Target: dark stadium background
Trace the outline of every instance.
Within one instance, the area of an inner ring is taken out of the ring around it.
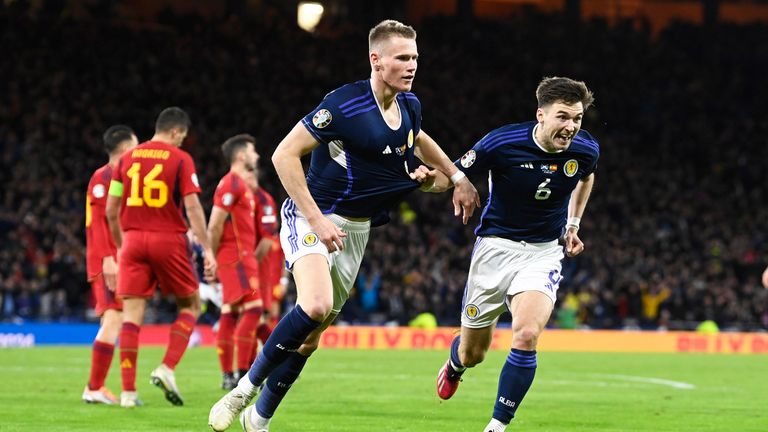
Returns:
[[[534,87],[543,76],[562,75],[586,81],[596,94],[596,105],[587,112],[584,127],[599,139],[602,151],[596,183],[580,232],[587,252],[564,265],[565,278],[551,326],[693,329],[701,320],[712,319],[723,329],[768,330],[768,294],[758,279],[768,261],[768,118],[765,114],[768,1],[689,0],[391,1],[322,1],[326,12],[313,34],[296,26],[297,1],[123,1],[5,0],[0,3],[0,316],[1,320],[91,321],[84,257],[84,193],[91,172],[106,162],[99,137],[108,126],[120,122],[134,127],[141,141],[150,138],[155,117],[164,106],[179,105],[190,113],[194,125],[184,147],[195,157],[208,211],[216,182],[227,170],[218,149],[222,140],[236,133],[247,132],[258,137],[263,186],[280,200],[286,197],[268,160],[281,137],[331,89],[368,76],[366,31],[379,20],[394,17],[417,27],[420,58],[414,89],[424,107],[424,127],[454,159],[490,130],[506,123],[532,120],[535,112]],[[414,193],[392,212],[393,223],[374,230],[355,291],[340,319],[357,323],[408,322],[421,312],[432,312],[441,325],[457,325],[473,233],[452,216],[450,196]],[[168,321],[171,304],[157,298],[149,322]],[[483,197],[488,196],[484,179],[475,179]]]

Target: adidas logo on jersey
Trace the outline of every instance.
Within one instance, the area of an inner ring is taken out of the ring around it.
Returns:
[[[391,154],[392,152],[391,148],[389,147],[391,146],[387,146],[383,151],[382,154]]]
[[[533,163],[524,163],[519,165],[520,167],[530,169],[534,169],[534,167]]]

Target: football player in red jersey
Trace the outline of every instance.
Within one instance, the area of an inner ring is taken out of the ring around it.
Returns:
[[[280,316],[279,301],[282,297],[282,287],[280,283],[284,267],[284,257],[278,235],[278,224],[276,208],[274,199],[264,188],[260,187],[258,179],[259,171],[257,169],[247,177],[248,185],[254,194],[256,203],[255,219],[256,233],[256,258],[259,263],[259,278],[264,308],[264,318],[258,328],[256,335],[259,342],[265,343]],[[274,295],[277,289],[279,295]],[[255,352],[251,360],[255,359]]]
[[[223,302],[217,337],[217,350],[223,375],[222,389],[230,390],[238,384],[233,373],[233,352],[237,349],[236,367],[241,374],[249,369],[255,347],[256,331],[261,319],[263,305],[259,283],[259,268],[254,252],[256,237],[254,215],[256,204],[253,195],[245,180],[255,168],[259,157],[255,150],[255,138],[247,134],[240,134],[227,139],[222,146],[222,151],[231,169],[220,181],[214,195],[214,202],[208,228],[208,233],[219,265],[217,275],[222,284]]]
[[[82,396],[83,401],[91,403],[117,404],[117,399],[104,385],[112,361],[115,346],[122,321],[122,304],[115,294],[117,282],[117,248],[110,233],[105,212],[107,192],[112,176],[112,172],[120,157],[139,143],[132,129],[124,125],[115,125],[106,130],[103,136],[104,148],[109,157],[109,162],[96,170],[89,181],[86,199],[86,238],[87,274],[96,302],[95,306],[96,314],[101,317],[100,327],[93,344],[90,377]]]
[[[111,232],[120,250],[117,292],[123,301],[123,323],[120,334],[120,361],[123,386],[121,405],[128,408],[140,405],[135,384],[139,334],[147,301],[154,293],[157,284],[164,293],[173,293],[178,307],[178,317],[171,327],[168,347],[163,361],[150,375],[151,382],[163,391],[167,400],[176,405],[183,405],[183,400],[176,385],[174,370],[185,351],[200,309],[198,290],[198,280],[191,261],[191,248],[186,234],[187,226],[182,215],[185,208],[190,227],[204,250],[205,277],[213,279],[216,263],[206,232],[205,216],[198,197],[200,191],[194,163],[190,155],[179,148],[187,134],[190,124],[188,114],[179,108],[171,107],[162,111],[158,117],[153,138],[123,155],[113,173],[106,210]]]

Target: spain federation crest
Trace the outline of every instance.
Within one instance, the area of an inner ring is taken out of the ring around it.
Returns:
[[[474,150],[470,150],[462,156],[460,162],[463,168],[468,168],[472,166],[476,159],[476,153]]]
[[[314,115],[312,121],[314,126],[320,129],[324,128],[330,124],[332,120],[332,116],[330,112],[326,109],[321,109]]]
[[[317,244],[319,240],[317,235],[313,232],[308,232],[310,233],[305,234],[302,240],[302,244],[305,246],[309,247],[313,246]]]
[[[467,304],[464,309],[464,313],[467,317],[468,319],[473,320],[477,318],[479,314],[479,309],[476,305],[472,304]]]
[[[578,162],[574,159],[569,159],[565,164],[563,170],[566,176],[568,177],[572,177],[577,173],[578,169]]]

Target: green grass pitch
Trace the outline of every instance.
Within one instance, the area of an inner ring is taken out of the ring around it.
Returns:
[[[604,354],[539,352],[539,367],[534,383],[509,430],[562,432],[603,431],[768,431],[768,356],[749,356],[666,354]],[[445,351],[377,351],[321,350],[315,354],[272,421],[271,431],[333,432],[398,431],[480,432],[489,418],[495,397],[497,376],[506,354],[492,351],[483,364],[468,372],[457,394],[449,401],[440,401],[434,391],[436,373],[446,358]],[[0,349],[0,431],[206,431],[208,408],[223,394],[215,351],[211,348],[191,348],[177,369],[177,381],[185,399],[185,407],[172,407],[148,381],[149,372],[162,359],[162,348],[142,348],[139,358],[138,391],[146,406],[131,410],[108,406],[87,405],[79,399],[89,373],[90,351],[89,347],[42,347],[29,349]],[[115,393],[119,393],[120,379],[116,354],[107,384]],[[229,430],[240,430],[238,423]]]

